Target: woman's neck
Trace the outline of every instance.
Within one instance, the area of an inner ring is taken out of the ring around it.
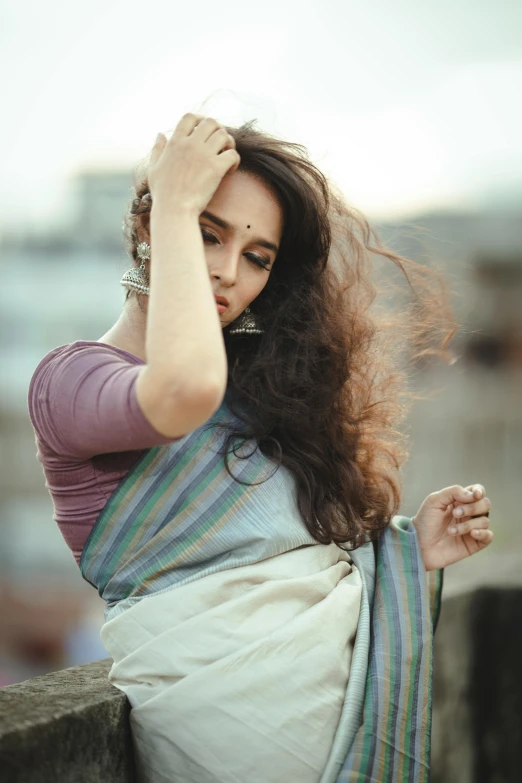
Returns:
[[[125,303],[124,308],[118,320],[97,342],[105,343],[129,352],[146,362],[145,337],[146,339],[146,325],[147,315],[140,308],[136,297],[132,296]]]

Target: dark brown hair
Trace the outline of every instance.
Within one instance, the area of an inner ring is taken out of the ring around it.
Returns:
[[[319,543],[349,543],[351,549],[377,537],[399,510],[402,489],[400,469],[408,457],[406,436],[399,428],[416,396],[408,388],[408,368],[434,354],[451,363],[455,360],[446,348],[456,329],[442,273],[391,252],[361,213],[346,203],[342,195],[310,160],[305,147],[254,129],[255,119],[237,128],[227,126],[241,159],[239,169],[259,178],[274,193],[284,213],[284,229],[278,255],[264,289],[250,306],[265,333],[230,335],[230,325],[223,329],[229,372],[225,401],[240,423],[227,434],[226,452],[233,440],[254,438],[263,453],[285,465],[295,477],[299,509],[310,533]],[[135,193],[126,217],[124,235],[127,250],[137,264],[138,220],[148,233],[151,203],[146,179],[147,161],[133,173]],[[403,276],[404,286],[394,282],[390,262]],[[385,267],[375,276],[373,262],[385,260]]]

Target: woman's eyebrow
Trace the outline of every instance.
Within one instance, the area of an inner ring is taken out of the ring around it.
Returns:
[[[235,231],[236,227],[215,215],[207,210],[204,210],[200,215],[200,217],[204,217],[227,231]],[[276,245],[261,238],[254,238],[252,241],[257,244],[275,252],[277,255],[278,249]]]

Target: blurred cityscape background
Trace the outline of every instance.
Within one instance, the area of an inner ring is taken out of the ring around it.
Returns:
[[[3,4],[0,60],[10,64],[10,115],[0,133],[4,151],[0,221],[0,362],[0,686],[69,666],[108,657],[99,639],[104,607],[94,588],[84,582],[55,522],[27,410],[27,385],[38,362],[52,348],[78,340],[97,340],[118,318],[125,294],[118,281],[130,263],[124,252],[121,223],[132,192],[132,169],[148,153],[157,132],[171,130],[185,111],[195,111],[234,125],[256,117],[260,128],[307,146],[314,162],[343,189],[349,201],[362,210],[392,249],[420,263],[435,265],[447,276],[460,329],[450,346],[461,358],[450,367],[438,359],[427,363],[412,381],[420,393],[434,396],[416,403],[407,424],[413,448],[404,473],[403,514],[413,515],[427,494],[450,484],[483,483],[494,507],[490,519],[496,538],[487,550],[446,570],[445,590],[451,592],[465,585],[522,580],[522,110],[521,6],[506,2],[479,9],[471,0],[456,7],[438,2],[393,4],[393,14],[378,0],[355,6],[349,3],[266,5],[261,20],[255,10],[231,2],[227,19],[215,19],[212,4],[181,12],[158,0],[145,9],[132,2],[92,2],[87,12],[53,0],[44,6],[10,0]],[[301,29],[295,34],[292,13],[299,8]],[[145,32],[143,14],[155,21]]]

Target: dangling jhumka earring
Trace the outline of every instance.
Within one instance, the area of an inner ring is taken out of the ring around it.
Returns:
[[[240,317],[235,323],[237,324],[234,328],[229,330],[229,334],[253,333],[258,334],[263,334],[265,331],[259,328],[254,315],[248,306],[246,308]]]
[[[137,245],[137,254],[141,261],[140,267],[133,267],[124,273],[120,281],[121,285],[129,289],[134,290],[141,294],[150,295],[150,290],[149,285],[150,281],[149,274],[146,269],[145,263],[147,259],[150,259],[150,254],[151,248],[147,242],[143,242]]]

